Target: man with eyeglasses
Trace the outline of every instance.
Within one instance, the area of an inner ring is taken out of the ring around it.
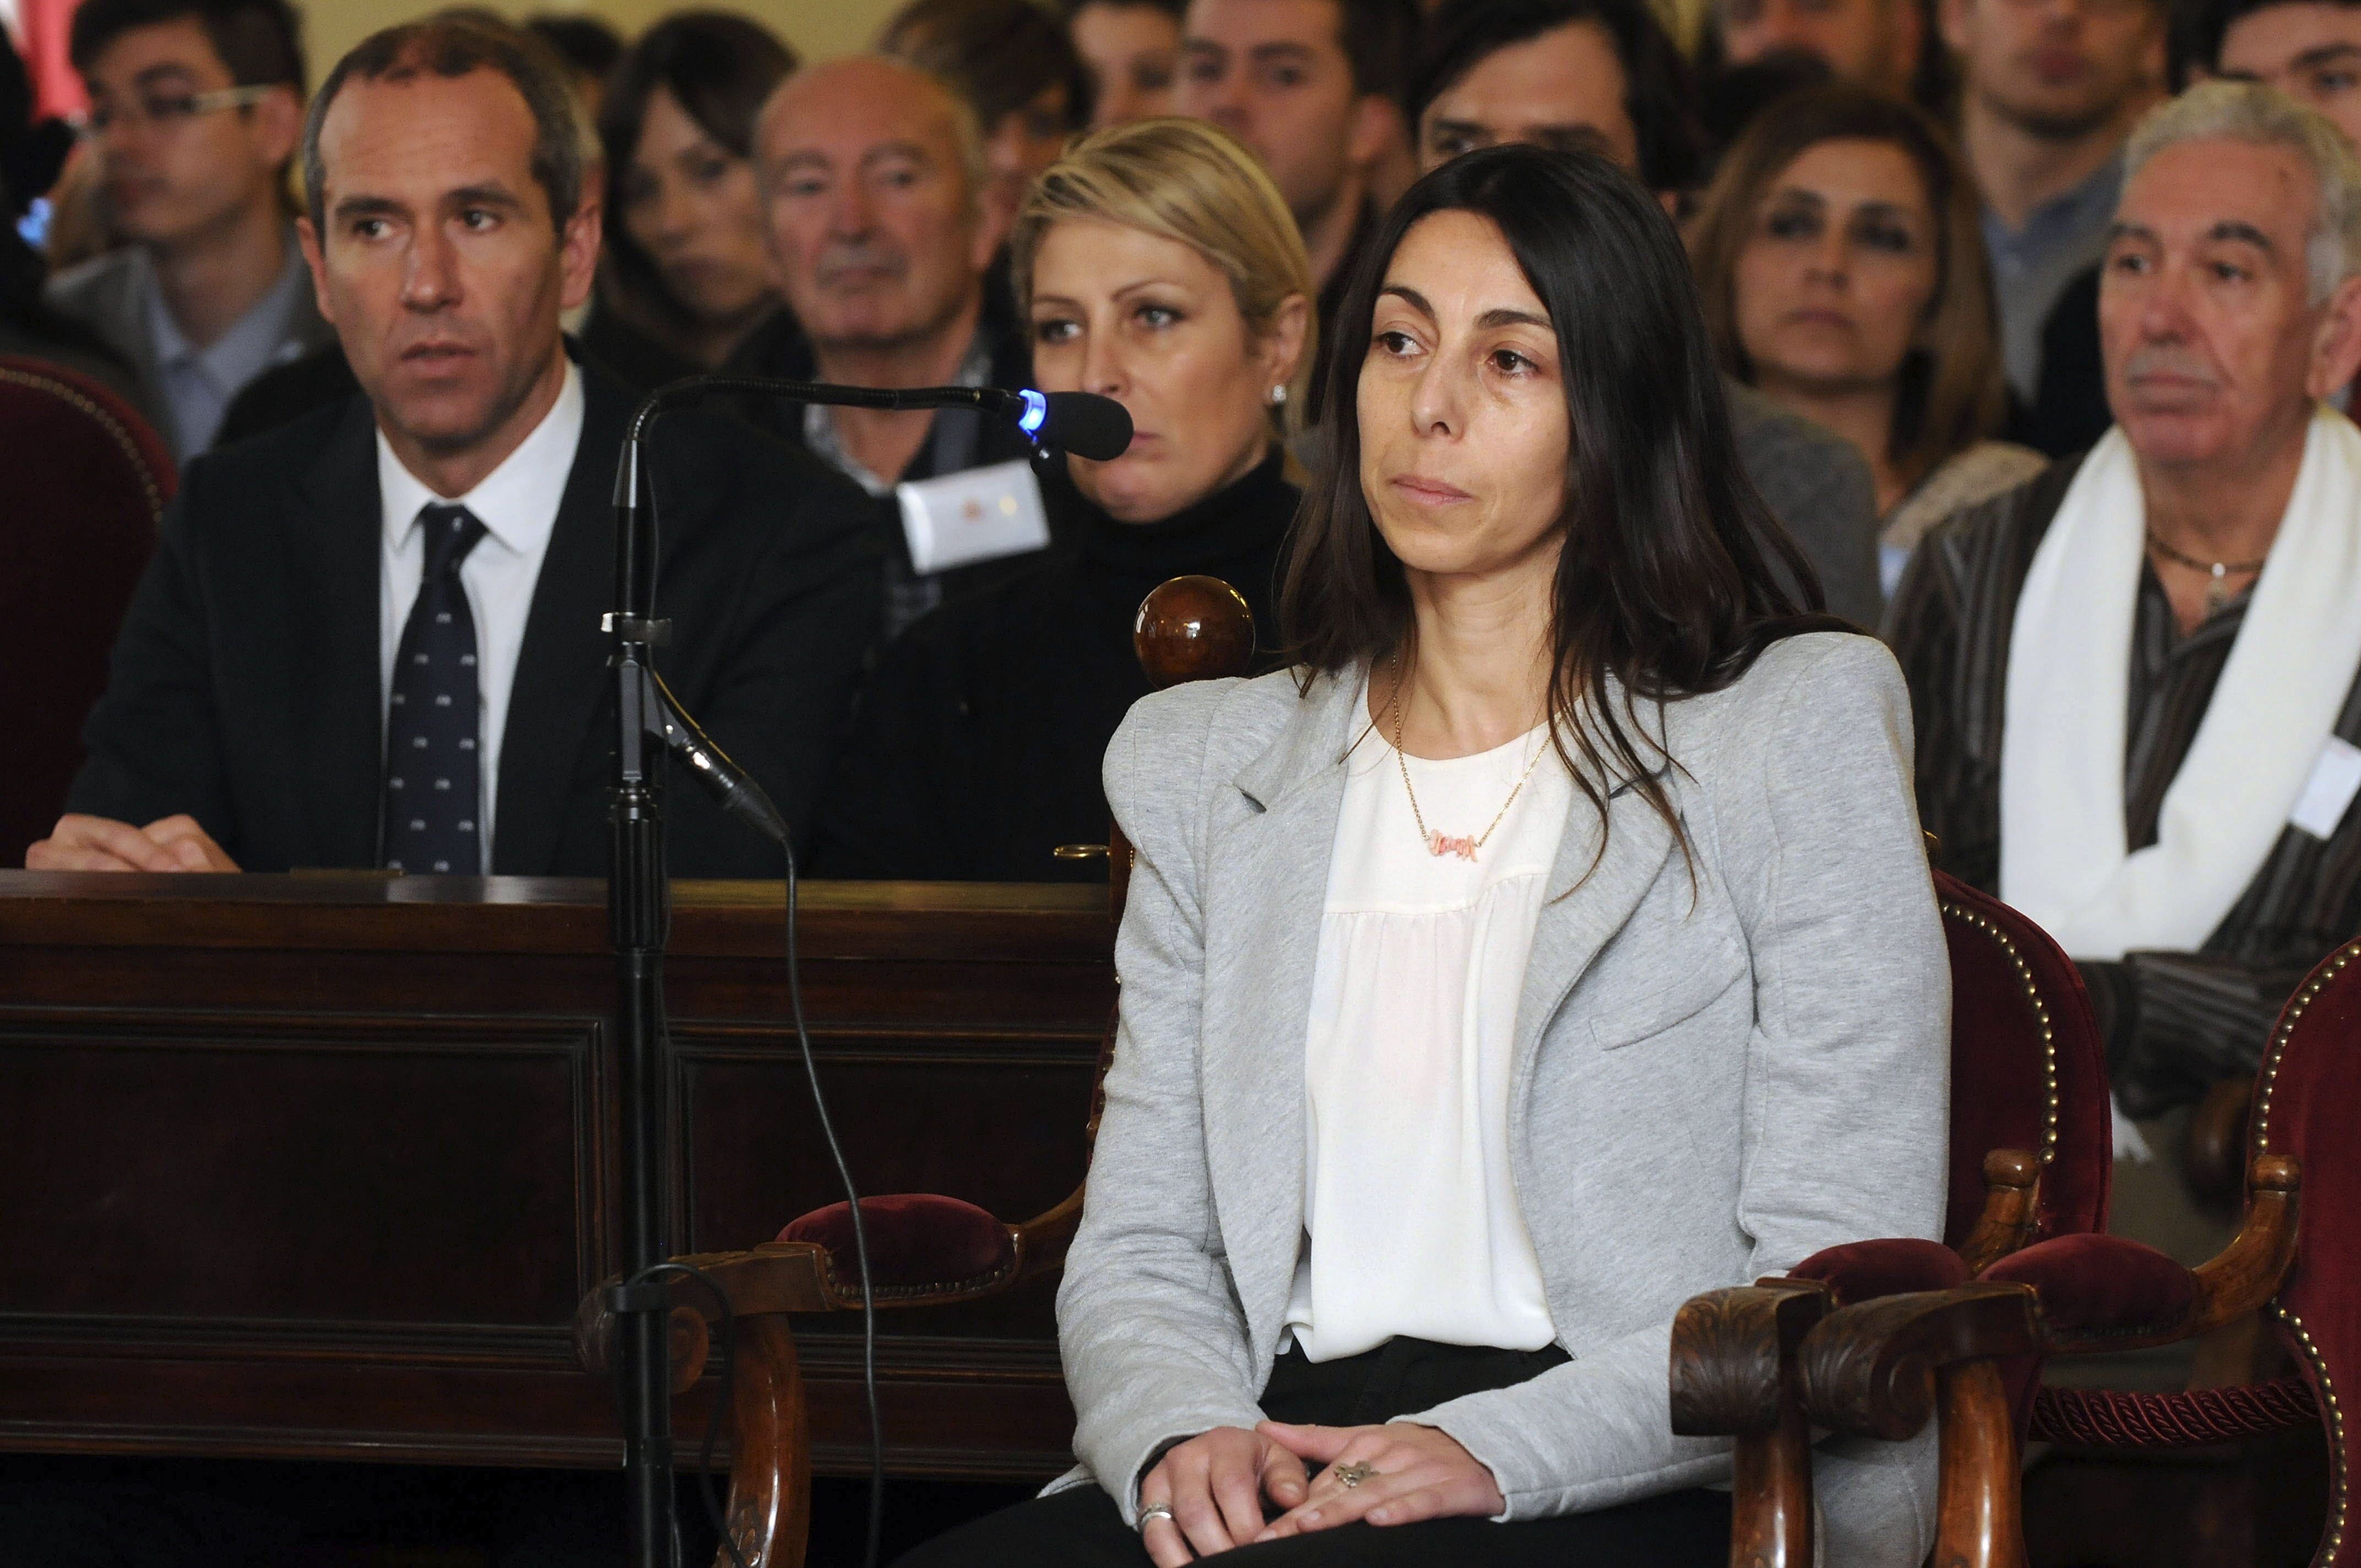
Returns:
[[[50,303],[96,331],[136,368],[151,418],[181,462],[208,448],[234,394],[262,371],[332,341],[318,313],[291,222],[285,174],[302,134],[303,67],[295,17],[283,0],[85,0],[74,15],[69,48],[93,101],[85,129],[100,159],[105,216],[127,244],[52,280]]]

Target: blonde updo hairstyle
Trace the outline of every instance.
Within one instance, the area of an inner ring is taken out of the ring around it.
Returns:
[[[1010,236],[1012,280],[1017,300],[1029,309],[1035,259],[1049,229],[1064,220],[1095,220],[1129,227],[1186,245],[1225,275],[1253,346],[1270,331],[1280,305],[1292,294],[1304,299],[1307,313],[1303,345],[1288,385],[1288,400],[1270,411],[1280,434],[1292,433],[1304,404],[1317,355],[1316,298],[1306,251],[1290,210],[1260,162],[1236,139],[1202,121],[1160,116],[1108,128],[1078,140],[1034,183]]]

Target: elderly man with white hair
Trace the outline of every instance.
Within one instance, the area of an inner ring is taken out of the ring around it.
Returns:
[[[2156,1114],[2255,1066],[2276,1011],[2310,967],[2361,926],[2361,432],[2323,400],[2361,366],[2361,168],[2334,125],[2272,89],[2214,82],[2157,108],[2136,129],[2103,269],[2099,316],[2113,427],[2091,452],[1947,521],[1921,545],[1887,618],[1916,710],[1920,809],[1943,866],[2038,919],[2081,963],[2103,1017],[2119,1101],[2136,1115]]]
[[[783,80],[759,115],[753,142],[774,264],[789,309],[748,338],[726,368],[742,373],[880,387],[1025,385],[1030,375],[1028,338],[993,266],[1011,216],[994,195],[984,142],[972,108],[949,84],[901,60],[859,55],[808,67]],[[752,411],[759,422],[805,445],[870,491],[890,542],[885,630],[894,633],[1017,548],[1048,541],[1038,486],[1024,463],[1031,444],[1014,425],[967,411],[901,412],[774,404]],[[1035,532],[976,533],[967,552],[931,550],[930,517],[965,512],[972,505],[1035,523]]]

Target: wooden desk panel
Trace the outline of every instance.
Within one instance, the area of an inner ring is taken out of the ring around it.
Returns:
[[[0,872],[0,1447],[609,1465],[620,1459],[609,1389],[574,1367],[566,1332],[579,1293],[617,1267],[619,1073],[604,1011],[613,988],[599,884],[492,879],[96,877]],[[1088,888],[815,884],[805,889],[802,938],[806,1006],[832,1111],[864,1191],[944,1190],[1015,1219],[1048,1207],[1079,1179],[1092,1067],[1113,994],[1104,894]],[[674,1024],[678,1250],[746,1246],[839,1192],[788,1030],[779,885],[679,883],[667,988]],[[880,1375],[892,1464],[904,1474],[1030,1477],[1062,1468],[1071,1417],[1058,1378],[1049,1283],[976,1308],[881,1314]],[[799,1324],[822,1467],[857,1469],[863,1461],[857,1319]],[[701,1395],[678,1407],[684,1434],[703,1418]]]

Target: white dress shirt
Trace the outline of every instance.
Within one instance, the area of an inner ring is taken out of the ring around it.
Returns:
[[[584,421],[584,398],[579,369],[569,362],[559,397],[536,428],[496,469],[466,495],[444,498],[407,470],[381,430],[377,434],[378,475],[383,518],[380,581],[380,739],[400,641],[421,585],[425,550],[417,518],[428,504],[461,504],[484,524],[486,534],[461,564],[460,576],[476,630],[480,709],[478,839],[488,869],[491,860],[502,741],[511,693],[537,579],[576,456]]]
[[[1285,1319],[1295,1340],[1313,1363],[1355,1355],[1400,1335],[1448,1343],[1534,1351],[1555,1336],[1537,1255],[1518,1204],[1509,1157],[1508,1115],[1517,1009],[1540,909],[1574,794],[1543,727],[1490,751],[1450,760],[1406,759],[1420,811],[1432,830],[1473,839],[1508,805],[1474,860],[1432,854],[1418,829],[1396,751],[1373,726],[1351,755],[1324,901],[1307,1035],[1305,1245]]]

